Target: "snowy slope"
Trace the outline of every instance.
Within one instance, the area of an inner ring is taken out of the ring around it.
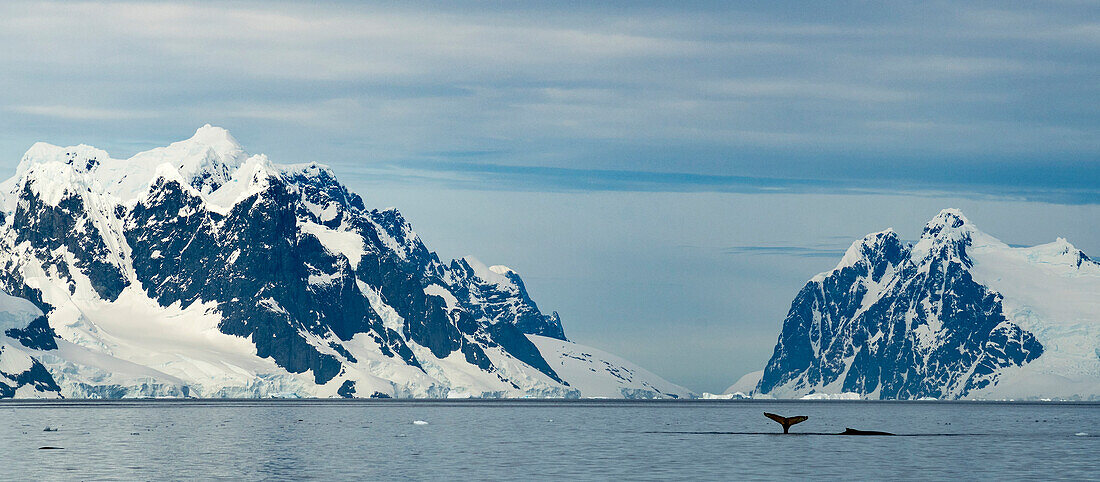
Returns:
[[[835,269],[815,276],[797,296],[787,316],[773,355],[756,387],[755,395],[785,398],[856,393],[868,398],[1100,399],[1100,265],[1063,239],[1036,247],[1014,248],[977,229],[960,211],[948,209],[931,219],[916,245],[904,245],[892,230],[874,233],[853,244]]]
[[[618,357],[596,349],[568,341],[537,335],[527,335],[555,370],[586,398],[691,398],[691,392],[684,388],[666,381],[646,370]]]
[[[0,361],[10,381],[40,362],[63,397],[107,397],[574,397],[613,392],[621,396],[659,396],[645,391],[646,384],[667,389],[668,383],[645,372],[624,392],[620,379],[585,377],[581,389],[555,370],[526,335],[544,335],[565,341],[558,314],[544,315],[532,301],[516,271],[500,266],[487,267],[471,258],[442,263],[424,244],[397,210],[372,210],[337,181],[331,169],[315,164],[278,165],[261,155],[249,155],[226,130],[206,125],[191,138],[120,160],[89,146],[58,147],[38,142],[23,156],[15,176],[0,185],[0,291],[7,292],[8,311],[0,311],[0,325],[11,329]]]
[[[730,395],[747,396],[754,392],[759,382],[763,375],[763,370],[758,370],[744,375],[724,391],[723,394]]]
[[[1004,295],[1002,304],[1006,318],[1034,335],[1044,348],[1044,354],[1033,362],[1021,367],[1007,369],[1001,382],[974,395],[991,398],[1095,398],[1100,396],[1100,264],[1092,261],[1063,238],[1054,242],[1029,248],[1012,248],[992,239],[984,239],[970,250],[974,265],[971,271],[976,281]]]

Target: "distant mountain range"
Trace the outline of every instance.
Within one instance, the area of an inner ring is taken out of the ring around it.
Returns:
[[[729,389],[758,397],[796,398],[945,399],[1100,399],[1100,265],[1064,239],[1033,247],[1011,247],[976,228],[960,211],[947,208],[928,222],[918,243],[905,244],[892,229],[871,234],[853,243],[835,269],[813,277],[798,293],[784,322],[773,354],[763,371],[748,375]]]
[[[504,266],[486,266],[471,257],[443,263],[421,240],[397,210],[369,209],[325,167],[317,164],[277,165],[261,155],[249,156],[224,128],[201,127],[192,138],[120,160],[90,146],[59,147],[38,142],[23,156],[15,176],[0,185],[0,287],[6,294],[0,298],[0,397],[582,397],[657,398],[690,396],[690,392],[617,357],[568,341],[557,313],[544,314],[531,299],[518,273]]]
[[[0,397],[118,398],[123,397],[567,397],[665,398],[694,396],[689,391],[615,356],[568,341],[557,313],[544,314],[530,297],[518,272],[466,258],[444,263],[428,249],[398,211],[370,209],[327,168],[317,164],[277,165],[261,155],[250,155],[223,129],[204,125],[189,139],[119,160],[93,147],[34,144],[0,191]],[[730,389],[752,397],[912,399],[1100,399],[1100,265],[1063,239],[1033,247],[1011,247],[977,229],[960,211],[947,209],[928,222],[916,244],[904,243],[892,229],[871,234],[851,245],[835,269],[813,277],[795,297],[767,367],[742,379]]]

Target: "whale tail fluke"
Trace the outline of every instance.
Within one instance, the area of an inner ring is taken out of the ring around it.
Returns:
[[[789,433],[790,426],[808,420],[807,416],[784,417],[773,413],[764,412],[764,415],[768,418],[782,425],[784,433]]]

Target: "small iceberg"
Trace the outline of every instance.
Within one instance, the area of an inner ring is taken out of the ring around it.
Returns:
[[[421,420],[416,420],[411,423],[414,425],[428,425],[428,422]]]

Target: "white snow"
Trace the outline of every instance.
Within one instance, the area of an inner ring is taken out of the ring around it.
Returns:
[[[205,175],[210,177],[198,188],[204,194],[209,194],[213,189],[229,180],[231,174],[236,171],[248,156],[234,138],[223,128],[206,125],[197,130],[194,136],[189,139],[139,153],[126,160],[106,160],[97,170],[97,175],[109,192],[124,201],[135,198],[144,192],[149,183],[158,176],[162,165],[175,170],[188,186],[196,176]]]
[[[506,266],[497,265],[493,266],[488,266],[472,256],[467,256],[463,258],[473,271],[475,276],[487,283],[492,284],[508,286],[512,286],[515,284],[505,275],[515,272]]]
[[[0,342],[0,373],[11,375],[17,375],[31,369],[33,362],[30,357],[12,344],[4,342]]]
[[[337,231],[316,223],[308,222],[302,222],[298,224],[301,231],[315,236],[330,254],[343,255],[350,263],[352,270],[356,269],[360,260],[365,253],[363,237],[354,231]]]
[[[739,391],[730,393],[716,394],[705,392],[699,396],[700,399],[709,400],[734,400],[747,399],[752,398],[745,393]]]
[[[733,394],[737,393],[746,394],[750,394],[754,393],[759,382],[763,375],[764,370],[758,370],[744,375],[736,382],[725,390],[723,394]]]
[[[976,281],[991,288],[1004,296],[1002,304],[1006,318],[1032,333],[1043,346],[1044,352],[1037,360],[1023,367],[1006,370],[996,387],[987,390],[980,396],[1012,398],[1024,398],[1029,395],[1041,395],[1059,398],[1100,397],[1100,264],[1086,262],[1078,266],[1078,250],[1063,239],[1051,243],[1027,248],[1014,248],[992,241],[977,245],[968,251],[974,263],[971,273]]]
[[[78,170],[72,165],[53,162],[46,164],[34,164],[27,167],[25,173],[20,177],[10,179],[4,183],[4,192],[13,198],[25,187],[29,185],[30,190],[39,196],[46,205],[57,206],[64,198],[75,195],[80,196],[98,186],[94,178],[86,172]],[[4,203],[8,211],[15,207],[8,202]]]
[[[231,208],[241,202],[267,189],[270,185],[270,179],[280,176],[280,170],[263,155],[256,155],[247,159],[232,174],[227,181],[216,190],[203,197],[208,208],[217,212],[226,213]]]
[[[356,283],[370,304],[373,310],[383,320],[383,326],[396,332],[400,332],[404,324],[404,320],[392,307],[385,303],[379,291],[376,289],[367,285],[360,280],[356,279]]]
[[[458,307],[458,300],[451,292],[444,287],[438,284],[431,284],[425,288],[424,292],[429,295],[437,296],[443,298],[446,303],[448,311]]]
[[[482,370],[478,367],[467,362],[461,351],[456,351],[441,359],[434,356],[429,349],[409,340],[409,346],[416,357],[420,362],[428,376],[440,382],[448,388],[448,392],[466,393],[472,396],[487,398],[497,398],[506,396],[510,393],[520,395],[510,384]]]
[[[55,392],[50,391],[44,392],[31,385],[23,385],[16,389],[14,396],[17,399],[56,399],[60,396]]]
[[[216,328],[221,318],[213,310],[216,305],[197,302],[183,309],[177,304],[163,308],[132,287],[125,290],[115,302],[102,302],[82,303],[81,315],[94,323],[99,339],[108,344],[107,354],[165,373],[199,387],[204,394],[212,394],[225,387],[245,385],[259,374],[286,374],[284,370],[274,364],[271,360],[258,358],[255,346],[247,339],[224,334]]]
[[[197,130],[191,139],[139,153],[127,160],[113,159],[104,151],[85,145],[59,147],[44,143],[36,143],[23,156],[15,176],[5,191],[10,193],[18,180],[26,178],[49,180],[39,183],[66,190],[73,186],[85,189],[96,195],[110,198],[124,203],[140,197],[157,177],[166,176],[184,181],[185,186],[200,176],[207,177],[200,186],[203,194],[208,194],[215,187],[225,183],[247,157],[240,145],[223,129],[207,125]],[[59,193],[53,191],[47,199],[54,200]],[[88,168],[90,159],[97,162]]]
[[[28,300],[0,292],[0,336],[9,329],[15,328],[20,329],[24,328],[36,318],[42,316],[42,312],[32,303]]]
[[[852,392],[843,392],[841,393],[818,393],[808,394],[801,397],[802,400],[860,400],[864,398],[861,394]]]
[[[91,160],[104,161],[110,158],[107,152],[84,144],[67,147],[61,147],[43,142],[37,142],[24,154],[17,168],[17,177],[25,172],[32,165],[38,163],[48,163],[52,162],[83,167]]]
[[[567,341],[536,335],[527,335],[528,339],[535,345],[554,371],[571,386],[579,390],[583,398],[666,398],[671,395],[683,398],[689,398],[693,395],[689,390],[666,381],[660,377],[621,358],[593,348]]]
[[[340,278],[340,273],[328,274],[320,274],[310,273],[307,278],[308,283],[313,286],[330,286],[337,280]]]
[[[177,303],[163,308],[134,285],[126,288],[114,302],[101,299],[81,272],[72,273],[76,280],[76,292],[71,294],[56,272],[45,273],[34,262],[24,265],[27,285],[41,289],[43,298],[56,308],[49,316],[50,325],[61,338],[58,350],[39,352],[38,356],[62,387],[62,395],[69,397],[88,396],[87,385],[132,387],[135,395],[156,395],[172,387],[188,386],[192,396],[223,396],[227,393],[242,396],[264,396],[273,391],[305,391],[312,383],[309,374],[289,374],[271,360],[257,357],[255,346],[247,339],[224,334],[217,328],[220,318],[213,303],[196,302],[183,308]]]

